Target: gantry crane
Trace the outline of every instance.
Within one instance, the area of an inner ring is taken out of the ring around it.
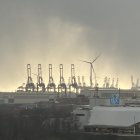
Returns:
[[[78,85],[76,81],[75,72],[74,64],[71,64],[71,83],[69,87],[71,93],[71,87],[72,87],[77,90],[75,91],[78,92]]]
[[[45,85],[43,81],[42,75],[42,71],[41,64],[38,64],[38,69],[37,82],[37,92],[40,91],[40,88],[41,88],[41,91],[44,92],[45,92]]]
[[[115,86],[115,88],[119,88],[118,87],[119,78],[117,78]]]
[[[34,91],[35,90],[35,86],[32,79],[31,74],[31,65],[29,64],[27,64],[27,75],[28,77],[26,85],[26,92],[30,91]]]
[[[53,79],[52,74],[52,64],[49,64],[49,81],[47,86],[47,90],[48,92],[52,90],[52,88],[54,92],[56,90],[56,86]]]
[[[84,88],[86,85],[84,78],[84,76],[82,76],[82,84]]]
[[[78,78],[78,86],[81,87],[82,85],[80,80],[80,76],[76,77]]]
[[[60,64],[60,68],[59,66],[60,70],[60,81],[58,87],[58,92],[59,94],[61,90],[61,92],[64,90],[66,96],[67,88],[63,75],[63,64]]]

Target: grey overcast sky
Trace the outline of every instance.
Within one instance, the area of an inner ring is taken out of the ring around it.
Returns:
[[[30,63],[32,67],[32,72],[37,74],[37,64],[40,63],[42,64],[44,80],[46,84],[48,81],[48,64],[51,63],[53,64],[54,79],[58,82],[59,72],[59,64],[63,62],[65,71],[64,74],[66,77],[70,76],[70,64],[75,63],[76,75],[80,76],[84,75],[88,84],[89,81],[89,65],[77,61],[80,59],[91,61],[100,53],[103,55],[95,62],[94,66],[96,73],[101,82],[105,76],[112,78],[119,78],[121,88],[130,87],[131,83],[130,76],[133,75],[135,80],[140,77],[140,71],[139,73],[140,65],[139,63],[140,57],[140,1],[138,0],[0,0],[0,78],[0,90],[14,90],[23,83],[26,82],[26,64]],[[35,83],[37,77],[33,76]],[[101,87],[102,84],[98,83]]]

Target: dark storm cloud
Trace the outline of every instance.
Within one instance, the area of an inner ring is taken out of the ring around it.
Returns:
[[[29,63],[33,61],[33,59],[39,59],[36,57],[42,57],[42,59],[45,59],[47,55],[51,54],[51,49],[54,49],[57,53],[60,47],[61,53],[55,55],[61,57],[61,54],[65,55],[67,49],[72,56],[73,52],[68,46],[67,48],[59,46],[56,47],[52,42],[60,43],[61,45],[66,43],[58,41],[59,39],[62,40],[63,35],[68,36],[68,39],[72,36],[77,39],[76,44],[72,39],[71,39],[77,47],[72,48],[79,51],[81,46],[81,50],[87,50],[88,57],[85,59],[93,59],[98,53],[102,52],[102,57],[100,58],[98,71],[102,74],[101,67],[106,67],[106,73],[110,67],[112,72],[119,74],[128,74],[128,78],[134,72],[137,77],[139,73],[139,58],[140,46],[139,48],[140,40],[140,26],[140,7],[139,9],[140,1],[138,0],[71,0],[1,0],[0,3],[0,60],[2,77],[5,77],[2,75],[8,75],[5,83],[7,82],[9,77],[15,78],[16,74],[13,73],[18,73],[20,79],[20,74],[21,68],[25,69],[24,68],[28,58],[29,59]],[[53,20],[54,28],[58,32],[52,31],[53,27],[48,26],[52,18],[59,20]],[[77,30],[78,27],[82,28],[82,31]],[[65,42],[69,42],[67,38],[65,38]],[[65,32],[70,33],[69,37]],[[58,34],[58,39],[57,41],[57,37],[53,37]],[[52,45],[48,45],[47,41]],[[81,58],[83,52],[79,52],[81,54]],[[85,49],[82,45],[84,46],[85,43]],[[79,40],[79,45],[77,42]],[[11,72],[8,71],[11,69]],[[80,33],[82,34],[80,37]]]

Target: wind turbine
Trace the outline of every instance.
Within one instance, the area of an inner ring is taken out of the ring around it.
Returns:
[[[92,79],[92,71],[94,73],[95,79],[95,88],[97,86],[96,75],[95,71],[93,67],[93,63],[101,56],[99,54],[94,60],[90,62],[88,61],[80,60],[80,61],[90,64],[90,86],[92,87],[93,84]]]

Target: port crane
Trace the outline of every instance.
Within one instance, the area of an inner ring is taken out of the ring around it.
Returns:
[[[43,81],[42,75],[42,71],[41,64],[38,64],[38,69],[37,82],[37,92],[39,92],[41,87],[41,91],[43,92],[45,92],[45,85]]]
[[[27,80],[26,86],[25,89],[26,87],[26,92],[30,91],[34,91],[35,90],[35,86],[32,79],[31,74],[31,65],[29,64],[27,64],[27,75],[28,79]]]
[[[78,85],[76,81],[75,72],[74,64],[71,64],[71,85],[70,83],[69,88],[71,93],[71,87],[72,87],[77,90],[75,91],[78,92]]]
[[[117,78],[115,86],[115,88],[119,88],[118,87],[119,78]]]
[[[80,80],[80,76],[78,76],[78,86],[81,87],[82,85]]]
[[[56,91],[56,86],[54,82],[54,80],[52,76],[52,64],[49,64],[49,81],[47,86],[47,90],[48,92],[52,90],[53,88],[53,91]]]
[[[82,84],[84,88],[86,85],[85,80],[83,75],[82,78]]]
[[[64,90],[66,96],[67,88],[63,75],[63,64],[60,64],[59,68],[60,70],[60,79],[58,87],[58,93],[62,92]]]

